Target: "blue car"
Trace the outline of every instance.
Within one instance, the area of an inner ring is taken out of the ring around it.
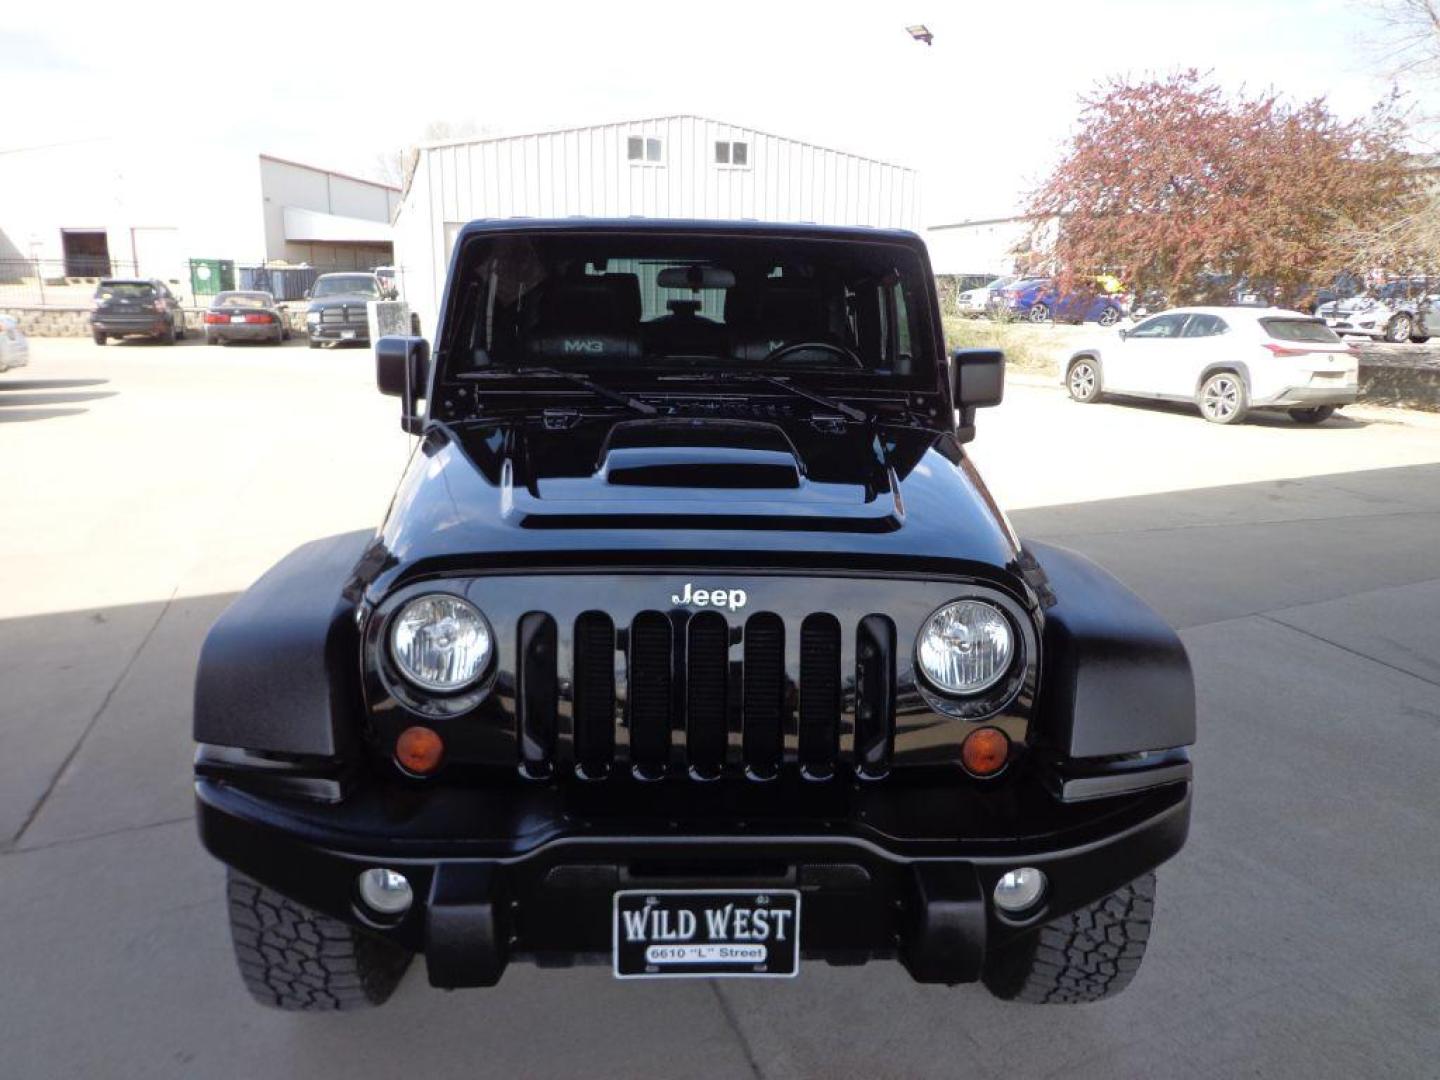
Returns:
[[[1037,323],[1053,320],[1073,323],[1094,322],[1107,326],[1116,324],[1126,314],[1118,298],[1109,294],[1075,291],[1063,294],[1051,278],[1031,278],[1018,281],[1000,291],[996,298],[996,308],[999,313]]]

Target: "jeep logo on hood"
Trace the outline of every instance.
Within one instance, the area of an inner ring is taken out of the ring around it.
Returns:
[[[707,589],[695,589],[691,583],[687,581],[681,594],[672,594],[672,603],[678,605],[688,604],[698,607],[726,607],[733,612],[743,608],[748,602],[748,596],[744,590],[719,588]]]

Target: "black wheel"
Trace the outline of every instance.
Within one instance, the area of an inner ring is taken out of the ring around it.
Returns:
[[[1098,400],[1101,394],[1101,377],[1098,363],[1091,357],[1079,357],[1071,363],[1066,373],[1066,388],[1073,400],[1082,403],[1092,403]]]
[[[92,338],[95,344],[101,346],[105,345],[108,339],[106,334],[98,331],[92,331]]]
[[[321,343],[318,341],[311,338],[308,342],[308,347],[311,349],[318,349],[321,347]]]
[[[1197,404],[1202,416],[1207,420],[1216,424],[1227,425],[1242,423],[1248,414],[1248,395],[1244,379],[1233,371],[1221,371],[1208,376],[1202,385],[1197,398]]]
[[[1294,422],[1307,425],[1315,425],[1323,422],[1335,414],[1336,410],[1335,406],[1319,406],[1308,408],[1295,408],[1289,410],[1289,415]]]
[[[1106,306],[1097,320],[1099,325],[1107,327],[1112,326],[1119,322],[1122,314],[1118,308],[1111,306]]]
[[[223,340],[217,336],[207,335],[205,339],[206,346],[218,346],[222,344]]]
[[[183,315],[181,315],[179,321],[175,334],[176,339],[181,340],[185,339],[187,333]]]
[[[1409,339],[1410,342],[1416,344],[1424,344],[1430,340],[1429,335],[1412,334]]]
[[[1030,309],[1027,315],[1028,320],[1032,323],[1045,323],[1050,317],[1050,309],[1045,303],[1036,303]]]
[[[167,325],[166,331],[161,334],[158,339],[163,344],[173,346],[177,339],[176,325],[172,322]]]
[[[1385,327],[1384,340],[1391,343],[1401,343],[1407,341],[1411,336],[1414,326],[1412,316],[1402,312],[1392,317]]]
[[[249,993],[261,1004],[289,1011],[330,1011],[359,1009],[383,1004],[392,994],[410,962],[411,954],[384,940],[303,907],[233,870],[227,870],[227,892],[230,925],[236,960]]]
[[[1147,874],[1086,908],[1048,923],[987,959],[982,978],[989,992],[1000,999],[1040,1004],[1073,1004],[1097,1001],[1117,994],[1128,985],[1141,965],[1150,933],[1155,897],[1155,874]]]

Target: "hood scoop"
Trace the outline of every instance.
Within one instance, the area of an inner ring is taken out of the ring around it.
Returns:
[[[861,474],[852,482],[820,482],[808,477],[804,460],[786,433],[776,425],[756,421],[661,419],[615,423],[600,447],[594,469],[589,475],[519,474],[510,470],[503,500],[506,516],[529,528],[624,527],[651,528],[680,527],[888,529],[898,527],[900,515],[893,477],[883,469],[878,482]]]
[[[600,476],[606,484],[626,487],[791,490],[801,487],[800,469],[793,455],[767,451],[712,448],[656,448],[613,450],[602,467]]]

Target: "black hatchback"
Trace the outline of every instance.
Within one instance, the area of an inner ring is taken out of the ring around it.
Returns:
[[[184,315],[179,301],[162,281],[151,279],[103,279],[97,286],[90,318],[94,343],[103,346],[110,337],[145,336],[167,345],[185,337]]]

